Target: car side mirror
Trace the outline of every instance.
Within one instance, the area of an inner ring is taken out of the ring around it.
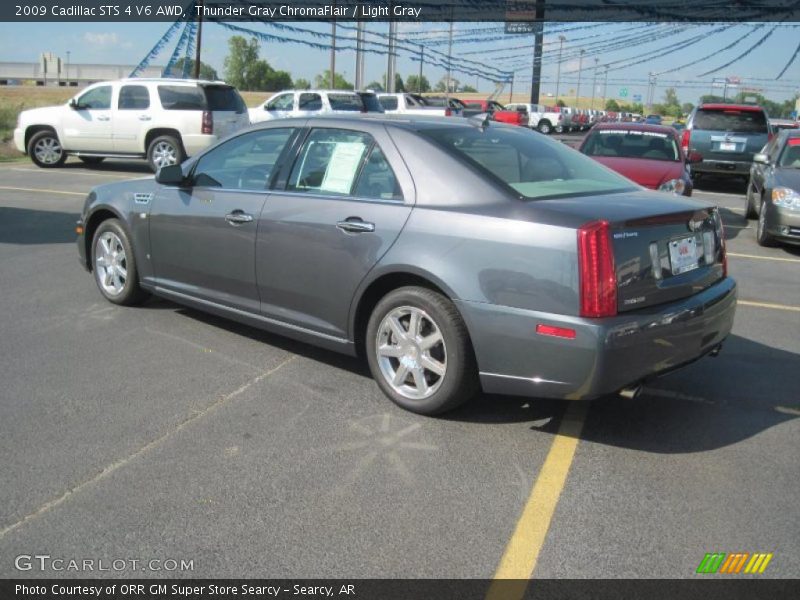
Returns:
[[[763,153],[756,153],[753,158],[753,162],[761,164],[769,164],[769,158],[767,154]]]
[[[694,151],[690,151],[687,158],[690,164],[695,164],[699,163],[703,161],[703,156],[700,152]]]
[[[73,99],[70,99],[69,104],[68,104],[71,109],[76,110],[80,107],[79,106],[75,98],[71,98]]]
[[[177,165],[169,165],[161,167],[156,174],[155,179],[157,183],[164,185],[179,186],[184,183],[185,179],[181,166],[176,164]]]

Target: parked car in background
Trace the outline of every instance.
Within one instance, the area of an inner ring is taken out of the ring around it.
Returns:
[[[514,110],[527,112],[528,120],[527,126],[537,130],[544,134],[549,134],[555,131],[560,134],[564,129],[564,114],[553,109],[540,104],[518,103],[513,103],[506,105],[506,110]]]
[[[370,90],[363,91],[357,90],[356,92],[361,98],[367,113],[384,113],[385,111],[375,92]]]
[[[492,120],[508,124],[527,127],[529,123],[529,118],[526,110],[508,109],[498,102],[493,100],[465,100],[463,101],[469,112],[478,111],[475,114],[487,113],[491,115]]]
[[[756,232],[757,242],[763,246],[770,246],[779,241],[794,244],[800,244],[800,129],[784,129],[779,132],[761,152],[754,155],[746,197],[745,212],[748,219],[758,217]]]
[[[680,147],[678,136],[673,129],[665,126],[634,123],[624,124],[601,124],[596,126],[587,134],[579,148],[581,152],[639,184],[651,189],[687,196],[692,196],[693,184],[690,174],[689,164],[699,162],[703,158],[697,154],[686,157]]]
[[[408,93],[384,93],[382,92],[377,94],[377,98],[385,112],[388,114],[402,114],[426,116],[453,116],[454,112],[451,108],[442,106],[431,106],[426,99],[419,95]],[[459,111],[455,111],[457,115]]]
[[[460,99],[454,97],[438,96],[424,96],[425,102],[430,106],[450,109],[452,116],[467,116],[467,114],[474,114],[474,110],[470,111]]]
[[[795,121],[791,119],[775,119],[770,118],[769,123],[774,133],[781,129],[796,129],[800,128],[800,122]]]
[[[79,218],[78,254],[105,299],[121,306],[141,302],[148,293],[337,351],[365,356],[378,386],[395,404],[415,412],[434,415],[458,406],[480,391],[579,400],[621,391],[635,396],[644,380],[719,351],[733,325],[737,284],[728,276],[722,222],[715,204],[649,192],[557,141],[524,128],[467,119],[409,117],[401,120],[379,115],[368,118],[338,116],[272,121],[250,128],[181,164],[162,168],[156,177],[96,186],[88,196]]]
[[[346,90],[286,90],[273,95],[261,105],[249,110],[250,122],[255,123],[281,118],[318,116],[324,114],[347,114],[371,112],[367,100],[361,95],[369,93]],[[373,111],[379,111],[376,105],[372,103]]]
[[[163,166],[179,163],[225,136],[249,124],[246,105],[237,90],[223,82],[185,79],[153,79],[138,78],[97,83],[86,88],[64,105],[26,110],[20,113],[14,135],[15,146],[22,152],[26,153],[37,166],[45,168],[62,166],[68,155],[75,155],[87,164],[98,164],[106,158],[146,158],[154,171]]]
[[[644,122],[648,124],[661,125],[662,123],[662,118],[660,115],[654,114],[650,114],[652,115],[647,115],[647,116],[644,121]]]
[[[681,145],[687,155],[691,151],[702,153],[703,161],[692,166],[694,176],[707,174],[719,176],[748,177],[754,156],[771,138],[771,131],[766,112],[762,107],[755,105],[715,104],[701,104],[692,111],[682,132]]]

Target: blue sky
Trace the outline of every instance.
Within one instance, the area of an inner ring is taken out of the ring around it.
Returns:
[[[581,96],[591,96],[594,65],[610,64],[607,97],[618,97],[622,88],[627,89],[629,99],[636,93],[646,97],[648,73],[659,73],[707,57],[697,64],[659,75],[656,100],[662,100],[665,88],[676,84],[681,101],[696,102],[700,95],[710,92],[713,77],[739,77],[745,85],[762,89],[765,96],[782,101],[800,90],[800,56],[778,81],[774,80],[798,48],[800,24],[785,24],[774,29],[774,23],[733,25],[720,32],[724,24],[701,25],[616,23],[612,24],[568,24],[548,23],[542,85],[543,92],[554,92],[559,34],[564,36],[561,71],[560,95],[566,99],[577,89],[578,51],[584,48],[581,76]],[[64,57],[69,50],[72,63],[137,64],[167,29],[167,23],[0,23],[0,61],[37,61],[40,51],[50,51]],[[517,67],[515,92],[530,88],[530,50],[522,47],[532,43],[532,35],[503,35],[501,23],[456,23],[453,60],[465,59],[484,63],[492,67]],[[273,66],[309,80],[329,66],[329,52],[296,44],[270,42],[262,43],[261,54]],[[221,72],[231,32],[217,24],[204,24],[203,59]],[[399,24],[402,41],[439,42],[434,48],[446,54],[446,23],[403,23]],[[380,80],[386,68],[386,57],[369,54],[366,60],[366,80]],[[355,58],[353,51],[337,52],[337,69],[352,81]],[[398,70],[402,76],[418,73],[418,62],[412,61],[406,52],[399,53]],[[455,77],[486,92],[494,89],[492,82],[456,72]],[[712,74],[697,77],[736,58],[766,35],[764,41],[745,57]],[[292,23],[295,26],[329,34],[330,23]],[[432,83],[445,75],[445,68],[426,65],[425,74]],[[281,36],[281,32],[260,23],[241,23],[243,27]],[[368,31],[386,35],[388,23],[368,23]],[[165,64],[178,35],[153,63]],[[340,43],[351,44],[352,31],[339,30]],[[598,98],[602,95],[603,70],[599,69],[595,91]],[[502,38],[488,42],[470,43],[477,35]],[[385,42],[384,38],[371,35],[368,39]],[[464,31],[483,29],[480,35]],[[287,33],[291,37],[314,38]],[[508,85],[500,99],[508,95]],[[523,55],[513,60],[508,56]]]

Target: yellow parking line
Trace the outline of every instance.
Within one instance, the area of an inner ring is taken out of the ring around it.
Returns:
[[[486,596],[486,600],[511,600],[523,597],[529,580],[534,571],[560,496],[573,460],[588,409],[587,402],[572,402],[567,409],[550,449],[495,573],[493,582]]]
[[[744,258],[756,259],[761,260],[768,260],[784,262],[800,262],[800,259],[789,258],[781,257],[763,256],[728,252],[727,255],[731,257]]]
[[[772,303],[758,302],[742,300],[738,300],[737,303],[739,305],[773,309],[800,312],[800,306],[795,306]]]
[[[44,189],[28,188],[16,187],[0,186],[0,190],[15,191],[27,192],[42,193],[52,194],[73,195],[86,197],[84,196],[88,195],[84,192],[74,192],[59,190]]]

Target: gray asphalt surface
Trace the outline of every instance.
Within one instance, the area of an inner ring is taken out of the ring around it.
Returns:
[[[552,443],[565,403],[487,396],[442,420],[403,413],[384,398],[359,362],[158,300],[130,309],[107,304],[78,264],[72,228],[89,187],[106,181],[148,175],[143,163],[108,162],[93,170],[71,162],[62,170],[40,170],[25,162],[0,165],[0,482],[0,577],[155,576],[210,577],[492,577]],[[718,359],[708,358],[651,384],[638,400],[607,399],[593,403],[534,574],[538,577],[692,577],[705,552],[774,552],[766,577],[800,576],[800,478],[798,473],[800,312],[740,305],[734,331]],[[729,265],[744,301],[800,306],[800,251],[786,248],[764,249],[755,244],[753,226],[742,218],[744,183],[702,182],[696,195],[723,206],[730,254]],[[194,560],[193,571],[132,570],[84,573],[14,569],[19,554],[43,554],[66,559]]]

